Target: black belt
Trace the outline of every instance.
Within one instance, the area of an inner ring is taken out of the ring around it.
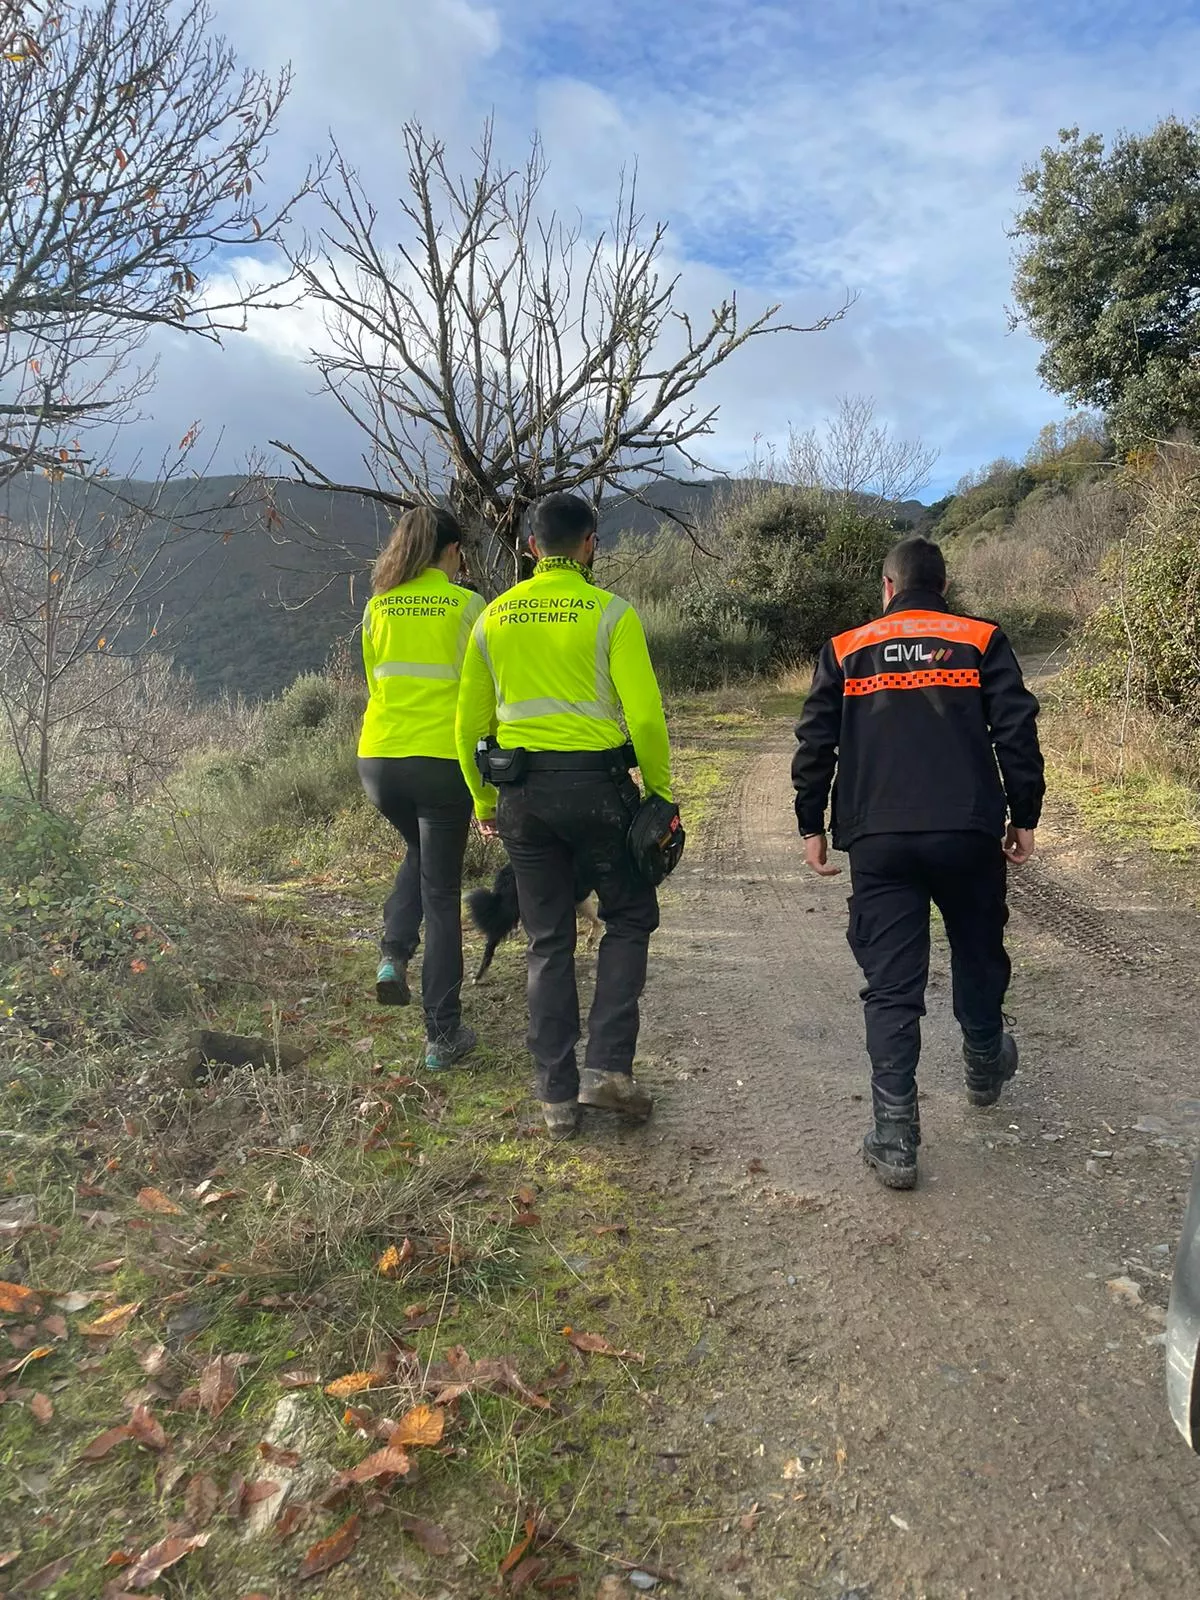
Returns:
[[[626,772],[635,764],[636,758],[631,744],[602,751],[528,751],[527,770],[532,772],[545,771],[597,771],[610,772],[623,768]]]

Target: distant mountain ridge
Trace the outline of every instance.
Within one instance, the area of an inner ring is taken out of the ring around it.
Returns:
[[[369,565],[390,531],[394,515],[383,504],[356,495],[311,489],[280,479],[273,487],[278,520],[265,527],[261,509],[238,504],[246,479],[232,476],[182,480],[164,487],[139,481],[116,486],[127,499],[144,504],[156,498],[159,509],[179,530],[171,555],[175,575],[163,596],[161,639],[203,695],[227,693],[255,698],[277,694],[300,672],[321,670],[335,647],[351,639],[367,597]],[[85,521],[112,512],[112,493],[87,485],[53,486],[39,474],[11,480],[0,493],[0,516],[18,524],[45,515],[55,494],[67,499],[71,514]],[[647,537],[668,520],[661,512],[631,500],[614,499],[601,507],[600,542],[613,544],[623,532]],[[654,499],[673,513],[701,521],[731,479],[711,479],[656,485]],[[901,519],[919,523],[927,509],[915,500],[898,509]]]

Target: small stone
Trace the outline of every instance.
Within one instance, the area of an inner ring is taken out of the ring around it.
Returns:
[[[1093,1158],[1099,1160],[1108,1160],[1113,1158],[1114,1152],[1110,1150],[1100,1149],[1093,1149],[1090,1153]]]
[[[0,1202],[0,1236],[10,1232],[15,1233],[36,1223],[37,1217],[37,1200],[35,1195],[14,1195]]]
[[[596,1595],[596,1600],[625,1600],[628,1591],[625,1579],[612,1573],[601,1579]]]
[[[1085,1165],[1086,1172],[1093,1177],[1098,1177],[1103,1175],[1104,1169],[1101,1163],[1090,1158]]]
[[[903,1532],[910,1532],[910,1527],[909,1523],[895,1513],[890,1515],[890,1522]]]
[[[1171,1247],[1167,1244],[1158,1244],[1151,1247],[1151,1254],[1162,1256],[1169,1255]]]
[[[1115,1300],[1130,1306],[1138,1306],[1143,1302],[1140,1287],[1134,1280],[1126,1276],[1108,1280],[1106,1286]]]
[[[1043,1142],[1051,1143],[1062,1142],[1065,1136],[1060,1133],[1048,1132],[1041,1135]]]
[[[795,1275],[788,1275],[786,1281],[788,1287],[796,1287],[797,1279]]]
[[[635,1570],[629,1574],[629,1582],[636,1589],[643,1592],[647,1592],[656,1588],[659,1580],[652,1575],[640,1570]]]

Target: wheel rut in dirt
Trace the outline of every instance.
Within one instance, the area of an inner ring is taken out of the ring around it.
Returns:
[[[1195,1130],[1194,1046],[1176,949],[1197,930],[1141,898],[1135,917],[1111,883],[1101,906],[1087,879],[1044,864],[1013,889],[1013,1009],[1023,1068],[998,1109],[976,1112],[965,1103],[944,943],[936,938],[920,1079],[924,1133],[921,1186],[911,1195],[886,1194],[864,1170],[858,1148],[869,1108],[857,969],[845,941],[847,880],[808,876],[796,838],[784,743],[748,760],[703,849],[675,875],[652,968],[645,1043],[667,1081],[647,1178],[682,1203],[694,1234],[713,1243],[722,1283],[713,1305],[724,1355],[720,1383],[696,1398],[696,1416],[673,1423],[715,1440],[731,1510],[756,1502],[775,1516],[775,1534],[714,1553],[711,1573],[689,1576],[688,1594],[932,1596],[1191,1596],[1200,1591],[1200,1471],[1169,1425],[1162,1382],[1162,1318]],[[797,1589],[796,1551],[817,1538],[828,1555]]]

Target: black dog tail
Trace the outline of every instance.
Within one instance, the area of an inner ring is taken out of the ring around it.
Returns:
[[[470,891],[466,897],[467,910],[474,927],[487,939],[483,957],[473,980],[476,984],[480,982],[490,967],[499,944],[515,930],[516,925],[506,903],[507,897],[492,890],[480,887]]]

